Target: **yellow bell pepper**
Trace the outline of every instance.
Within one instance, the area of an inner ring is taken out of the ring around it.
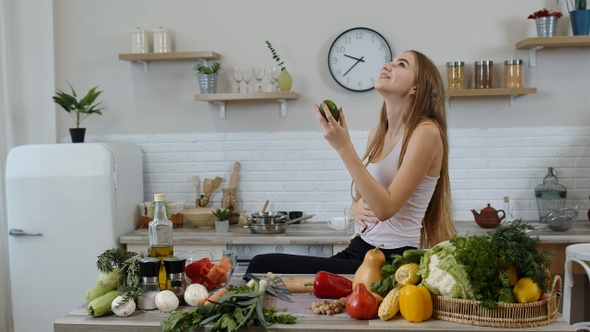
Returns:
[[[402,316],[409,322],[416,322],[418,323],[427,320],[432,316],[433,310],[433,305],[430,293],[426,287],[423,286],[407,285],[401,288],[399,295],[399,305]]]

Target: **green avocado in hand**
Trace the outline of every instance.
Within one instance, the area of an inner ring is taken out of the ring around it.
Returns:
[[[324,100],[323,103],[325,103],[327,106],[332,115],[337,122],[339,121],[339,112],[338,108],[334,102],[330,100]],[[320,111],[323,117],[327,120],[327,118],[324,111],[323,106],[324,105],[320,104]]]

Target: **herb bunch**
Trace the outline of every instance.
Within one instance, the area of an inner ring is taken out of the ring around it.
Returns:
[[[162,332],[177,332],[192,331],[209,324],[213,324],[210,332],[233,332],[242,328],[246,328],[255,324],[262,327],[268,331],[269,326],[274,323],[293,324],[296,322],[296,317],[288,314],[278,314],[274,305],[268,308],[263,308],[263,299],[266,287],[266,280],[258,282],[251,282],[247,285],[240,286],[230,285],[229,291],[225,294],[216,302],[210,305],[200,306],[189,310],[179,311],[175,311],[170,315],[168,319],[161,322]]]
[[[281,61],[280,57],[272,45],[269,41],[266,41],[267,46],[269,49],[272,55],[272,58],[277,61],[278,66],[280,66],[282,71],[284,69],[284,65],[283,67],[284,62],[282,61]]]

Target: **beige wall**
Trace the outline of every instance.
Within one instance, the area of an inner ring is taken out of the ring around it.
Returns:
[[[312,112],[313,102],[329,97],[343,106],[352,129],[370,129],[375,122],[381,97],[375,92],[357,93],[346,91],[335,83],[326,68],[328,48],[337,35],[352,27],[364,25],[383,33],[395,55],[407,49],[417,49],[429,55],[444,73],[446,61],[463,60],[470,71],[474,61],[485,59],[495,61],[496,85],[500,85],[503,59],[522,58],[528,63],[528,51],[515,49],[515,43],[536,33],[533,20],[527,20],[528,15],[544,6],[556,8],[555,1],[525,1],[499,0],[491,3],[478,0],[440,0],[410,1],[372,0],[363,2],[335,0],[278,2],[267,0],[240,1],[148,0],[121,1],[55,0],[56,87],[67,88],[66,79],[83,91],[97,84],[105,91],[101,99],[107,107],[104,116],[88,118],[85,124],[91,134],[113,134],[255,131],[259,130],[280,131],[314,130],[318,128]],[[538,94],[516,98],[514,108],[509,107],[507,98],[452,98],[448,115],[450,128],[483,128],[557,126],[585,126],[590,124],[590,102],[586,80],[580,73],[590,69],[590,48],[540,50],[537,68],[525,67],[525,85],[538,87]],[[273,61],[264,40],[272,42],[293,77],[293,89],[301,94],[300,100],[289,102],[289,117],[279,118],[277,104],[259,102],[227,103],[227,120],[219,120],[216,105],[194,100],[197,84],[191,61],[151,63],[147,75],[141,65],[118,60],[118,54],[131,52],[131,31],[138,26],[150,30],[163,26],[173,31],[174,49],[179,51],[206,50],[219,52],[225,71],[221,78],[220,92],[233,90],[229,69],[234,66],[273,65]],[[58,111],[58,137],[65,137],[73,121]],[[559,22],[558,35],[572,34],[567,13]]]

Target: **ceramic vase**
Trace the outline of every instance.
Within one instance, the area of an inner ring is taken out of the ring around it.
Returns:
[[[286,68],[282,68],[280,75],[279,73],[278,83],[278,87],[280,91],[290,91],[292,86],[292,78]]]
[[[84,141],[86,128],[70,128],[69,130],[70,132],[72,143],[83,143]]]
[[[540,17],[535,19],[538,37],[551,37],[556,35],[556,30],[558,21],[558,17],[554,16],[548,16],[544,17]]]
[[[571,23],[572,27],[573,35],[589,35],[590,31],[590,9],[578,9],[580,10],[571,11],[570,14]]]

